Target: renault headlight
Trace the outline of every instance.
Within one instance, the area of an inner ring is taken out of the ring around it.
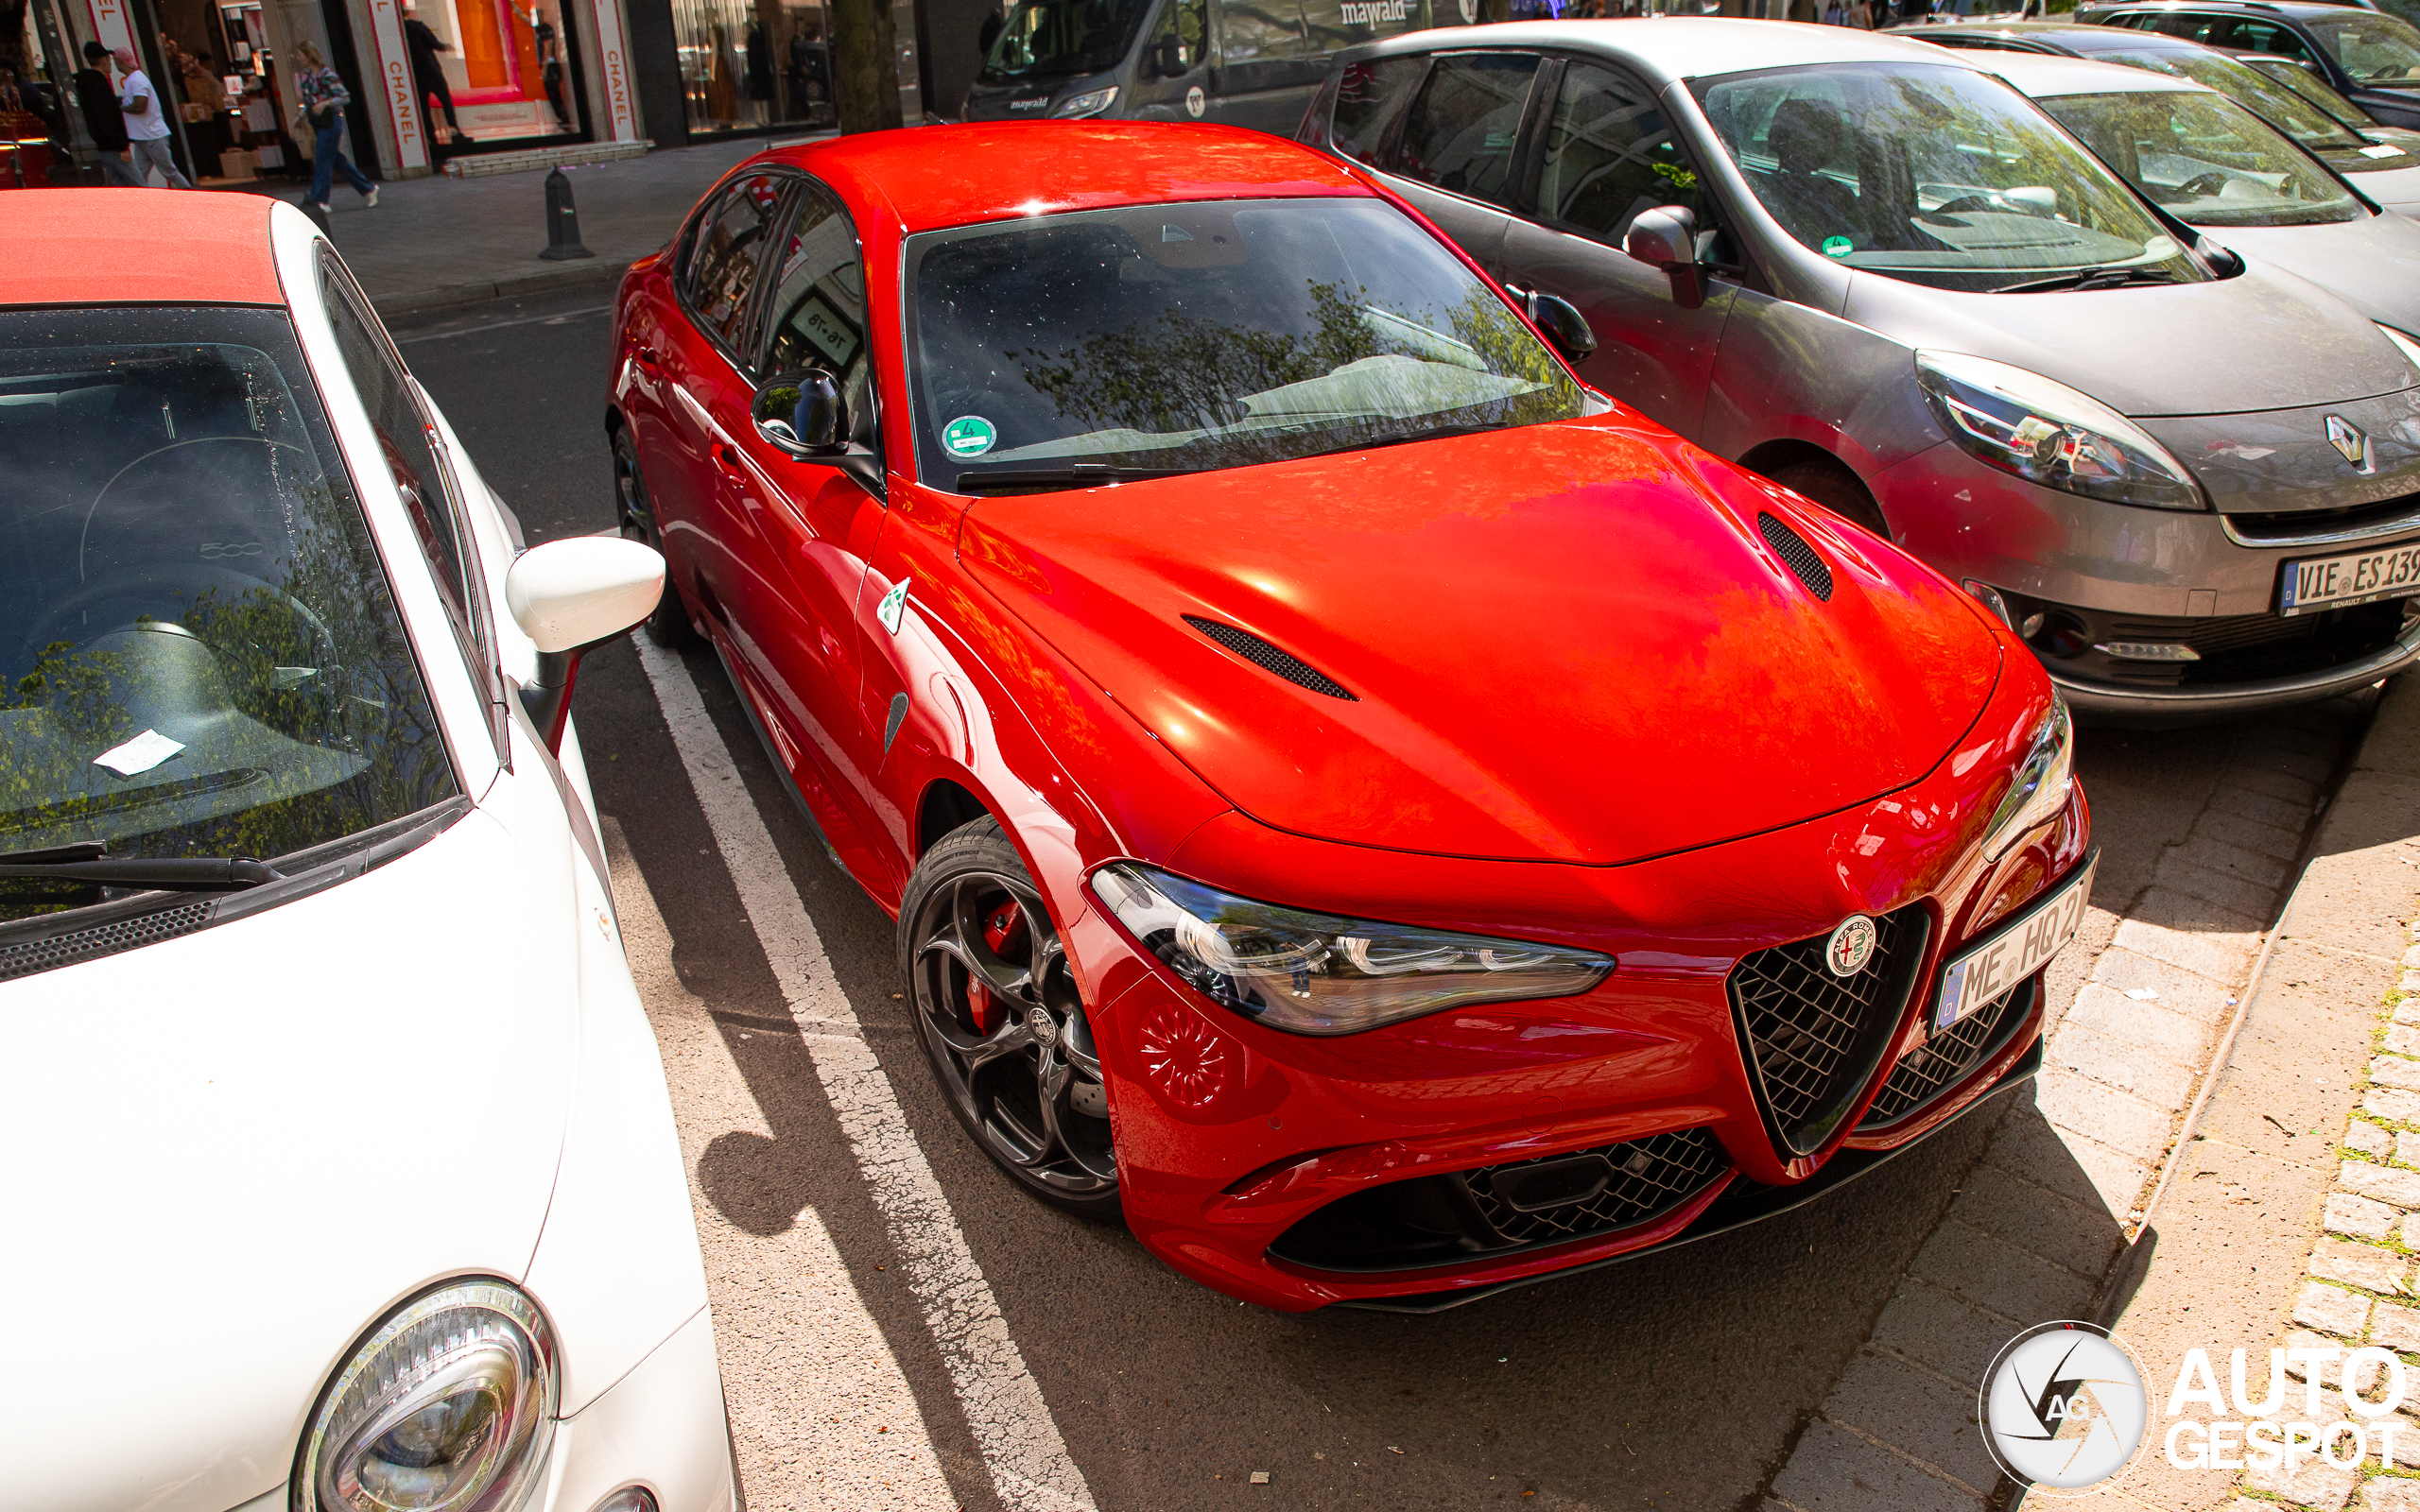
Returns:
[[[373,1332],[337,1373],[310,1427],[291,1497],[292,1512],[515,1512],[536,1484],[554,1429],[558,1384],[555,1349],[545,1321],[528,1297],[503,1281],[478,1280],[447,1285],[401,1308]]]
[[[1616,959],[1600,953],[1469,936],[1303,911],[1248,900],[1143,865],[1116,862],[1093,875],[1094,892],[1125,927],[1184,981],[1225,1007],[1281,1030],[1311,1036],[1343,1036],[1454,1006],[1508,1000],[1562,998],[1589,990],[1614,968]]]
[[[1938,419],[1960,447],[1992,466],[2049,488],[2127,505],[2171,509],[2203,508],[2201,490],[2186,468],[2149,433],[2103,404],[2053,380],[2011,365],[1962,354],[1917,352],[1916,377]]]
[[[2420,369],[2420,342],[2416,342],[2412,337],[2394,328],[2379,324],[2377,328],[2394,345],[2416,369]]]
[[[1987,861],[1997,861],[2026,833],[2056,817],[2066,805],[2072,786],[2072,724],[2065,702],[2054,696],[2051,706],[2034,728],[2026,756],[2016,767],[2008,789],[1986,830],[1985,851]]]
[[[1074,95],[1061,101],[1051,113],[1057,118],[1071,118],[1096,115],[1107,110],[1115,101],[1118,93],[1117,87],[1112,86]]]

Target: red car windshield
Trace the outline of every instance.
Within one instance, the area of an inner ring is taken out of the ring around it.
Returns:
[[[1409,439],[1567,419],[1583,412],[1581,389],[1498,295],[1410,219],[1383,200],[1352,198],[1176,203],[1061,215],[923,234],[908,244],[918,464],[927,484],[958,491],[1077,485],[1074,470],[1166,473],[1220,469]]]

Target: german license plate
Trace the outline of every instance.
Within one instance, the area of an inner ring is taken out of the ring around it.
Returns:
[[[1946,967],[1931,1023],[1934,1031],[1945,1029],[2019,984],[2048,962],[2077,933],[2085,912],[2098,858],[2097,850],[2069,882],[1998,931],[1989,941],[1969,951]]]
[[[2386,599],[2420,595],[2420,541],[2326,558],[2289,560],[2281,566],[2280,614],[2289,615]]]

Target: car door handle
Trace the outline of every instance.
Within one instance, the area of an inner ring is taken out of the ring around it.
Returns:
[[[744,478],[749,475],[738,449],[729,442],[718,442],[713,448],[713,457],[721,470],[735,477]]]
[[[657,354],[653,347],[642,345],[635,350],[633,356],[636,365],[650,377],[660,376],[661,369]]]

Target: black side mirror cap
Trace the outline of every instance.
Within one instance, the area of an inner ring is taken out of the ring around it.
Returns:
[[[1570,363],[1576,366],[1596,351],[1599,343],[1584,317],[1572,303],[1557,296],[1532,290],[1524,297],[1524,312],[1556,350]]]
[[[760,438],[796,458],[834,456],[847,450],[849,435],[847,408],[838,379],[826,369],[811,369],[776,375],[757,389],[752,403],[752,420]]]
[[[1179,77],[1186,71],[1181,42],[1173,33],[1160,37],[1154,43],[1150,54],[1150,71],[1154,77]]]

